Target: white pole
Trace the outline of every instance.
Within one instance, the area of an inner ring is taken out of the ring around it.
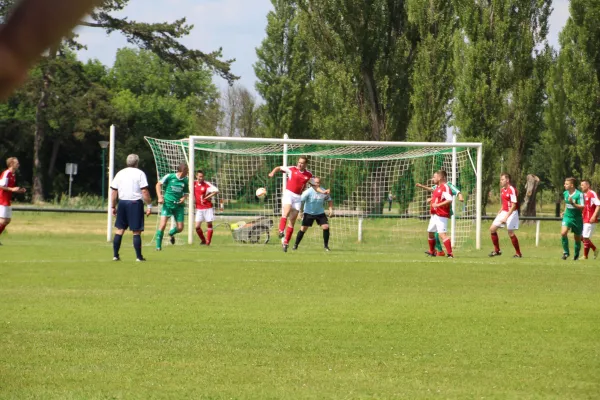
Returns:
[[[455,242],[456,233],[456,197],[452,203],[451,229],[451,244],[454,248],[456,241]],[[452,173],[451,182],[453,186],[456,186],[457,180],[456,181],[457,173],[457,158],[456,147],[452,147]],[[457,141],[457,137],[456,133],[453,133],[453,142],[456,146]]]
[[[108,195],[107,223],[107,242],[110,242],[112,239],[112,206],[113,208],[112,200],[110,184],[111,184],[114,177],[114,164],[115,142],[115,126],[111,125],[110,129],[109,144],[109,167],[107,191]]]
[[[288,149],[288,144],[284,142],[283,147],[283,155],[282,166],[288,167],[288,153],[287,155]],[[287,181],[284,177],[282,184],[282,196],[285,191],[286,189],[286,181]],[[290,137],[286,134],[284,134],[284,140],[288,140]]]
[[[483,195],[482,190],[482,173],[483,145],[479,144],[477,148],[477,166],[476,201],[476,248],[477,250],[481,249],[481,238],[482,198]]]
[[[541,222],[542,221],[538,220],[536,222],[536,247],[540,246],[539,245],[540,235],[540,228]]]
[[[362,241],[362,229],[363,219],[361,218],[359,218],[358,223],[358,242],[361,243]]]
[[[193,244],[194,224],[195,223],[194,218],[195,207],[194,188],[195,166],[195,144],[193,137],[190,136],[188,146],[188,163],[190,187],[190,194],[188,198],[188,244]]]

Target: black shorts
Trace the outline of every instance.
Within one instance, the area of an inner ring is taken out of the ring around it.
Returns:
[[[312,226],[314,221],[316,221],[319,226],[321,226],[325,224],[328,224],[328,219],[326,215],[326,214],[313,215],[305,213],[302,222],[302,226],[310,227]]]
[[[141,200],[134,201],[120,200],[118,204],[115,226],[118,229],[126,229],[128,228],[133,231],[144,231],[144,214],[143,201]]]

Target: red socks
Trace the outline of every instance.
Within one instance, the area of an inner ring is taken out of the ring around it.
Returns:
[[[0,225],[0,234],[2,234],[2,233],[5,229],[6,225]]]
[[[500,252],[499,241],[498,235],[497,232],[493,232],[495,233],[491,233],[491,237],[494,247],[494,251],[496,252]]]
[[[429,249],[430,254],[434,254],[435,250],[435,240],[434,238],[430,238],[428,239],[429,247],[430,251]]]
[[[201,228],[197,228],[196,231],[202,243],[206,243],[206,240],[204,236],[203,232]],[[212,235],[212,231],[210,234]]]
[[[291,239],[294,229],[293,227],[287,227],[285,231],[285,235],[284,244],[289,244],[289,242]]]
[[[521,255],[519,243],[518,239],[515,234],[514,236],[511,237],[511,240],[514,247],[517,255]]]
[[[280,219],[279,226],[279,232],[284,232],[286,229],[287,218],[283,217]]]
[[[211,242],[212,237],[213,233],[213,229],[212,228],[208,228],[207,231],[207,236],[206,240],[207,244],[210,244]]]
[[[447,251],[447,253],[449,256],[452,255],[452,250],[451,241],[448,237],[443,243]]]

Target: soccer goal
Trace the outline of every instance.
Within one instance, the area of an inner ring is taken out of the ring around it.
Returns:
[[[457,248],[480,248],[482,143],[433,143],[312,140],[194,136],[184,140],[164,140],[146,137],[155,157],[158,177],[174,171],[179,163],[184,162],[190,164],[190,187],[196,169],[204,170],[206,180],[218,187],[220,193],[213,200],[216,214],[215,229],[232,229],[232,239],[236,239],[235,230],[246,227],[248,232],[240,231],[237,235],[249,243],[276,243],[278,222],[281,215],[281,195],[286,186],[282,174],[270,179],[267,175],[275,166],[295,166],[299,155],[308,157],[308,170],[321,179],[322,187],[330,189],[334,205],[334,216],[330,219],[331,233],[330,245],[334,247],[348,247],[361,242],[380,247],[419,246],[427,248],[426,231],[429,218],[429,205],[427,200],[432,193],[416,186],[417,182],[431,188],[433,172],[442,169],[448,173],[448,180],[462,193],[462,202],[455,197],[450,228],[453,245]],[[188,205],[187,242],[191,244],[195,239],[193,194]],[[320,242],[321,230],[316,226],[309,230],[302,244],[307,247],[311,241]],[[256,198],[256,188],[267,188],[267,196]],[[253,236],[251,227],[259,223],[263,231]],[[300,218],[296,224],[296,232],[300,226]]]

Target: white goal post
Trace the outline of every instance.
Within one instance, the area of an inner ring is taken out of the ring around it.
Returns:
[[[354,244],[368,229],[381,230],[385,221],[397,237],[412,237],[416,231],[425,234],[422,227],[428,216],[425,191],[413,188],[415,183],[426,183],[434,170],[443,169],[448,173],[448,180],[460,189],[466,197],[459,210],[454,201],[451,234],[453,244],[459,246],[473,239],[476,250],[481,248],[482,182],[482,143],[376,142],[366,141],[317,140],[257,138],[206,136],[192,136],[185,140],[170,141],[146,138],[154,152],[159,177],[180,162],[187,161],[190,171],[190,189],[197,169],[209,169],[211,173],[205,173],[205,179],[215,184],[221,190],[216,202],[217,215],[230,215],[230,220],[235,218],[248,219],[252,215],[269,217],[274,229],[278,226],[281,195],[285,181],[281,176],[276,183],[266,177],[273,165],[295,165],[297,155],[307,155],[309,160],[308,169],[324,180],[324,186],[331,189],[336,215],[332,220],[333,238],[344,238]],[[194,197],[192,192],[188,203],[187,242],[192,245],[195,236],[194,221]],[[256,188],[263,186],[269,189],[267,199],[257,199],[253,194]],[[161,158],[169,158],[164,167],[158,167]],[[472,224],[475,228],[474,241],[471,233]],[[388,212],[387,194],[391,199]],[[174,150],[167,150],[166,146],[173,146]]]

